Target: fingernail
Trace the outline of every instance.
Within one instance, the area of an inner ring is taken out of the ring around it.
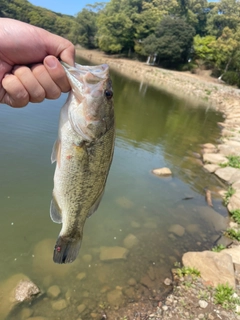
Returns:
[[[45,59],[45,63],[48,67],[52,69],[57,67],[57,59],[54,57],[46,57]]]

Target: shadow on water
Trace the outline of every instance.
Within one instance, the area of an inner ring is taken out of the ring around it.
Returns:
[[[23,110],[13,110],[6,107],[1,109],[0,128],[2,138],[0,142],[2,152],[1,165],[2,182],[0,186],[0,195],[2,211],[0,229],[1,238],[5,245],[1,247],[0,268],[0,282],[5,286],[3,282],[14,274],[22,272],[28,276],[43,290],[43,295],[32,304],[21,306],[9,315],[8,320],[24,318],[24,314],[46,317],[46,319],[100,319],[107,312],[110,319],[114,319],[113,314],[122,307],[130,308],[133,303],[144,301],[156,305],[164,296],[169,289],[162,283],[166,277],[171,277],[170,271],[176,261],[180,261],[182,255],[185,251],[206,249],[210,248],[226,224],[227,213],[217,196],[213,198],[214,209],[207,206],[204,197],[204,187],[215,189],[221,185],[213,176],[206,174],[193,154],[200,151],[202,143],[210,142],[215,143],[219,136],[218,121],[222,121],[222,115],[212,110],[207,110],[200,106],[196,108],[163,92],[112,73],[116,118],[116,144],[114,158],[106,188],[105,195],[97,213],[86,222],[83,243],[78,259],[70,266],[55,265],[52,261],[52,252],[60,227],[52,223],[48,215],[54,168],[50,163],[51,148],[56,136],[59,111],[66,98],[66,94],[56,101],[46,101],[39,105],[32,105]],[[172,177],[161,179],[152,175],[151,170],[160,167],[169,167],[173,173]],[[106,261],[101,256],[106,253],[108,247],[115,247],[113,251],[119,255],[119,259]],[[47,290],[55,284],[61,289],[55,297]],[[125,254],[121,253],[120,247],[125,249]]]

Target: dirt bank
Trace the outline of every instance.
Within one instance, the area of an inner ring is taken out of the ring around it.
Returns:
[[[210,76],[208,71],[203,71],[196,75],[192,74],[189,72],[182,72],[172,71],[152,66],[147,65],[144,63],[134,60],[130,60],[107,55],[101,52],[94,50],[76,49],[77,55],[96,64],[106,63],[109,64],[112,69],[122,74],[137,80],[141,82],[142,81],[173,94],[189,100],[193,103],[204,103],[226,114],[232,106],[240,105],[240,90],[219,82],[218,80]]]

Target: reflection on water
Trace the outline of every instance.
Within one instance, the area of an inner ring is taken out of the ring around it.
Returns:
[[[113,78],[117,133],[115,153],[104,197],[97,213],[86,222],[82,247],[77,261],[70,265],[55,265],[52,261],[52,252],[60,226],[51,222],[49,215],[49,206],[53,184],[54,167],[50,163],[51,148],[56,137],[59,111],[66,98],[65,94],[56,101],[46,101],[38,105],[31,105],[24,109],[16,110],[1,105],[0,115],[1,179],[0,190],[1,211],[0,222],[1,247],[0,264],[0,283],[17,273],[24,273],[41,288],[43,295],[31,305],[27,304],[12,311],[8,319],[26,319],[30,316],[41,316],[47,319],[100,319],[104,313],[108,313],[109,319],[118,308],[143,299],[161,300],[166,291],[163,280],[168,277],[175,261],[179,261],[183,253],[189,250],[198,250],[210,248],[219,233],[225,225],[227,213],[217,197],[213,199],[214,209],[207,207],[204,198],[204,188],[218,186],[218,181],[212,176],[204,172],[198,162],[193,156],[193,152],[200,152],[200,143],[215,142],[219,135],[216,123],[223,120],[221,114],[202,108],[192,108],[188,104],[169,95],[115,74]],[[151,174],[151,170],[158,167],[169,167],[173,173],[172,177],[164,179],[157,178]],[[118,255],[118,259],[110,260],[109,247],[114,247],[114,254]]]

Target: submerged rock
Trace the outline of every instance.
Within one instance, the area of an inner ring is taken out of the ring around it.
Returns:
[[[115,260],[122,259],[126,259],[128,254],[129,250],[123,247],[116,246],[112,247],[107,247],[103,246],[101,247],[100,248],[100,260],[102,261]]]
[[[154,169],[153,168],[152,173],[158,176],[167,176],[172,175],[172,173],[170,169],[165,167],[163,168]]]
[[[125,247],[129,249],[131,249],[131,248],[139,243],[139,241],[135,235],[131,234],[129,234],[123,241]]]
[[[207,171],[207,172],[212,173],[216,171],[216,170],[220,168],[220,166],[215,164],[207,164],[202,167]]]
[[[184,235],[185,231],[185,228],[178,224],[175,224],[171,226],[170,227],[168,230],[168,232],[172,233],[180,237]]]
[[[123,300],[123,295],[121,290],[116,289],[111,291],[107,294],[107,299],[109,304],[114,307],[118,307],[122,304],[124,299]]]
[[[62,299],[60,300],[59,300],[55,302],[52,303],[52,306],[53,310],[61,311],[62,310],[66,308],[67,307],[67,303],[66,300]]]
[[[203,252],[188,252],[183,255],[182,260],[184,266],[193,267],[200,271],[201,277],[205,282],[211,283],[215,287],[220,284],[225,284],[227,283],[235,289],[236,284],[235,281],[234,269],[233,264],[232,257],[228,254],[224,252],[218,252],[220,253],[209,251],[205,251]]]
[[[40,292],[39,288],[24,274],[16,274],[0,284],[0,294],[1,298],[0,309],[0,319],[5,319],[15,306],[20,303],[26,301],[30,301],[36,297]]]
[[[56,285],[54,285],[50,287],[47,291],[47,295],[51,298],[57,298],[61,292],[59,287]]]

